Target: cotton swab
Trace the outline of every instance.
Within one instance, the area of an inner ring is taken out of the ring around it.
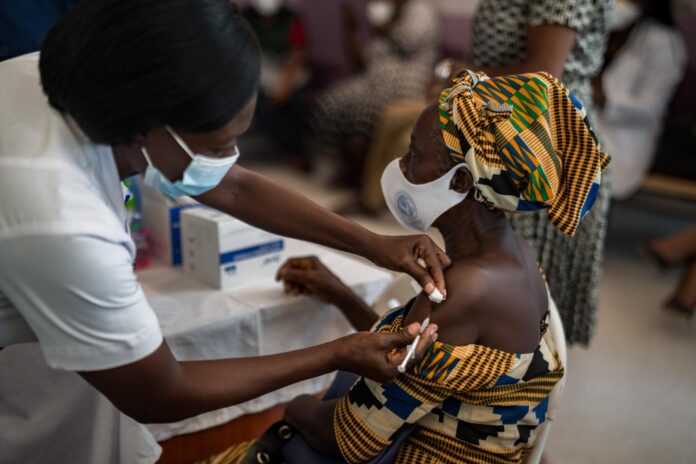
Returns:
[[[445,300],[445,299],[441,292],[436,288],[428,295],[428,299],[433,303],[438,304]],[[424,268],[427,268],[426,262],[422,258],[418,258],[417,263]]]

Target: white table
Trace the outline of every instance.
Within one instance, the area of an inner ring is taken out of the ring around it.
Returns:
[[[215,290],[194,280],[179,270],[161,266],[155,266],[139,273],[139,279],[151,305],[157,314],[166,340],[176,357],[181,360],[193,360],[266,355],[320,344],[350,333],[352,328],[338,310],[311,297],[296,297],[285,295],[273,275],[268,275],[249,286],[225,291]],[[198,431],[222,424],[243,415],[262,411],[288,401],[301,394],[314,394],[328,387],[333,375],[326,375],[289,386],[242,404],[208,413],[178,423],[147,426],[158,441],[182,434]],[[317,255],[327,266],[359,295],[371,304],[390,282],[390,274],[367,263],[325,248],[293,240],[286,240],[286,256]]]

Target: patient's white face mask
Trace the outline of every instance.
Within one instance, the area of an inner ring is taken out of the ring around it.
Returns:
[[[385,201],[392,214],[403,227],[420,232],[426,232],[442,214],[462,201],[467,197],[468,193],[460,193],[450,188],[451,181],[459,168],[466,167],[465,162],[454,167],[441,177],[433,181],[423,184],[413,184],[406,179],[399,165],[400,159],[395,159],[385,169],[381,179],[381,183]]]

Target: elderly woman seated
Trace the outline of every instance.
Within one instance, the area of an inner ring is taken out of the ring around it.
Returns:
[[[359,378],[348,393],[336,400],[323,401],[311,396],[298,397],[288,406],[285,420],[298,429],[310,445],[322,453],[352,463],[365,462],[382,452],[408,423],[416,426],[398,452],[395,463],[521,463],[534,445],[540,425],[545,421],[549,394],[565,373],[551,334],[547,329],[551,299],[531,248],[511,228],[504,213],[547,208],[551,222],[571,236],[593,204],[609,157],[599,149],[579,102],[548,74],[540,73],[490,79],[467,71],[442,93],[439,104],[424,110],[413,132],[409,152],[386,168],[382,180],[386,202],[397,220],[406,227],[423,231],[434,225],[442,234],[452,264],[445,274],[448,292],[445,302],[433,304],[425,294],[379,317],[314,258],[291,259],[280,271],[287,291],[312,293],[339,307],[357,329],[396,333],[407,324],[428,318],[439,326],[439,339],[433,343],[422,359],[389,385]]]
[[[434,225],[442,234],[452,265],[445,276],[449,293],[445,302],[434,306],[424,294],[379,318],[316,263],[310,271],[292,271],[292,261],[282,272],[287,282],[316,293],[337,305],[359,330],[374,322],[373,331],[399,331],[404,324],[429,318],[439,326],[439,337],[422,360],[391,384],[382,385],[361,377],[342,399],[326,402],[310,397],[297,398],[289,407],[286,416],[312,446],[326,454],[343,457],[348,462],[363,462],[377,455],[406,423],[417,425],[395,458],[397,463],[521,462],[534,444],[538,427],[545,419],[549,393],[564,374],[551,335],[546,329],[551,301],[531,248],[512,230],[503,211],[522,211],[548,207],[552,224],[572,235],[595,199],[608,156],[600,151],[579,102],[552,77],[542,73],[491,79],[467,72],[440,96],[440,104],[426,109],[417,121],[408,154],[385,169],[382,182],[386,203],[402,225],[423,231]]]

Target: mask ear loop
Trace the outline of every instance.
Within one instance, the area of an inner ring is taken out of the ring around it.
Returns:
[[[141,152],[146,160],[149,166],[154,167],[154,164],[153,164],[149,155],[149,153],[146,147],[144,145],[142,146],[141,147]]]
[[[174,139],[180,147],[191,159],[195,159],[195,155],[188,145],[181,138],[173,129],[166,125],[165,128],[168,132]]]

